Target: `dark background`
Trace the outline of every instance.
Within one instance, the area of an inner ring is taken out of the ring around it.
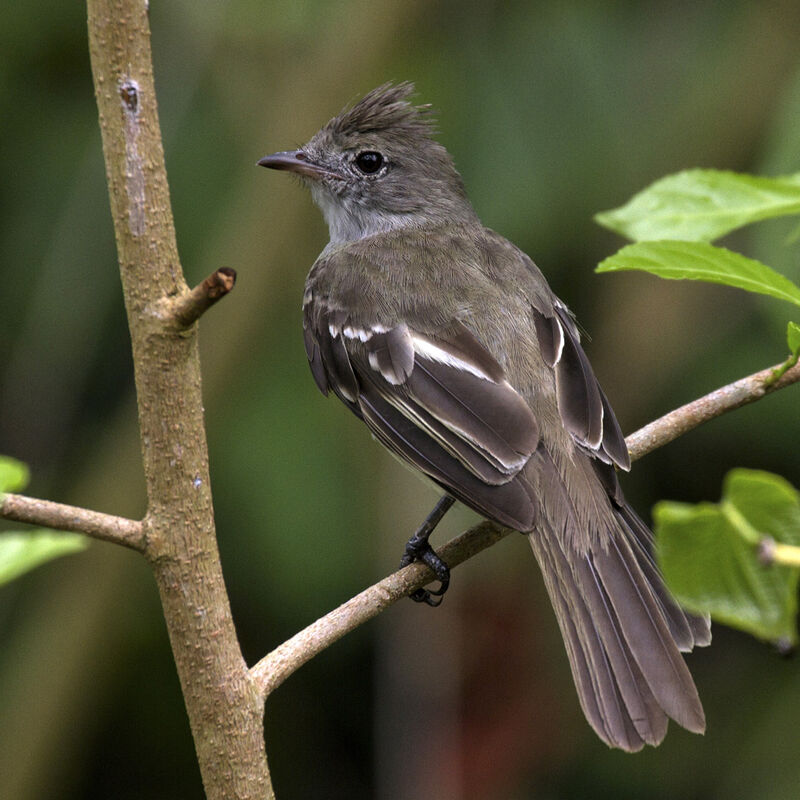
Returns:
[[[205,397],[220,547],[238,631],[251,664],[292,633],[395,568],[404,541],[436,497],[383,452],[343,407],[318,395],[306,365],[299,328],[304,273],[328,238],[321,217],[293,180],[255,168],[259,156],[300,144],[341,107],[385,80],[415,80],[422,100],[438,108],[441,139],[453,154],[482,219],[531,253],[594,338],[586,347],[626,432],[709,390],[782,359],[789,306],[726,289],[630,274],[595,276],[593,266],[623,243],[591,220],[661,175],[694,165],[775,174],[796,171],[800,162],[800,5],[794,2],[448,2],[443,0],[151,2],[156,81],[181,257],[190,284],[222,265],[238,270],[238,289],[201,322]],[[469,799],[558,798],[794,798],[800,783],[798,662],[779,658],[770,647],[718,626],[713,647],[689,657],[709,719],[704,739],[673,727],[662,747],[633,756],[607,750],[582,719],[557,629],[524,538],[511,537],[457,571],[445,604],[437,611],[402,602],[304,667],[269,700],[266,721],[269,758],[279,798]],[[32,0],[5,6],[0,37],[0,452],[28,461],[35,472],[30,494],[140,517],[145,510],[129,352],[88,59],[84,6],[76,1]],[[139,556],[95,542],[87,552],[47,565],[0,591],[0,795],[15,800],[89,798],[197,798],[202,789],[154,584]],[[796,388],[708,425],[637,464],[624,486],[644,516],[657,499],[717,500],[723,475],[734,465],[774,470],[800,485]],[[728,243],[799,280],[798,247],[784,244],[793,222],[783,219],[736,234]],[[462,510],[437,535],[438,542],[475,520]]]

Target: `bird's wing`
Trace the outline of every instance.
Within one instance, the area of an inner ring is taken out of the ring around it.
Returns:
[[[623,435],[609,403],[596,378],[581,344],[576,324],[567,308],[557,300],[550,315],[533,308],[535,326],[540,348],[545,361],[555,371],[557,401],[560,416],[564,426],[581,449],[607,464],[614,464],[625,470],[630,469],[630,459]]]
[[[390,449],[446,488],[449,492],[478,511],[518,529],[529,530],[533,524],[534,506],[531,487],[520,472],[540,442],[537,420],[523,397],[509,384],[499,363],[462,324],[455,321],[434,336],[416,331],[405,324],[383,324],[376,320],[357,320],[343,311],[327,308],[322,300],[311,301],[305,307],[305,344],[312,372],[321,391],[332,391],[368,424],[375,436]]]

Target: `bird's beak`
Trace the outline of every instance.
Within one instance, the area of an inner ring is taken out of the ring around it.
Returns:
[[[307,154],[302,150],[276,152],[257,161],[258,165],[272,169],[289,171],[317,180],[324,177],[340,178],[341,176],[310,160]]]

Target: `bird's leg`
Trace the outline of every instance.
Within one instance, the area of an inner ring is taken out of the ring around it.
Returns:
[[[439,588],[434,590],[419,588],[409,596],[416,602],[423,602],[431,606],[437,606],[442,602],[443,596],[448,587],[450,578],[450,571],[448,566],[434,551],[429,542],[430,535],[456,500],[448,495],[443,495],[429,515],[407,542],[405,546],[405,551],[400,566],[402,568],[409,565],[415,561],[421,561],[433,571],[440,583]]]

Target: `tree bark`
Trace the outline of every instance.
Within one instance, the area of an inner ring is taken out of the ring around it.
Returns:
[[[206,792],[208,798],[264,798],[272,795],[263,737],[263,707],[240,650],[232,620],[216,542],[201,391],[197,325],[185,310],[196,305],[183,277],[176,246],[156,104],[146,0],[88,0],[90,52],[121,276],[132,344],[142,450],[149,506],[143,524],[144,554],[154,569]]]

